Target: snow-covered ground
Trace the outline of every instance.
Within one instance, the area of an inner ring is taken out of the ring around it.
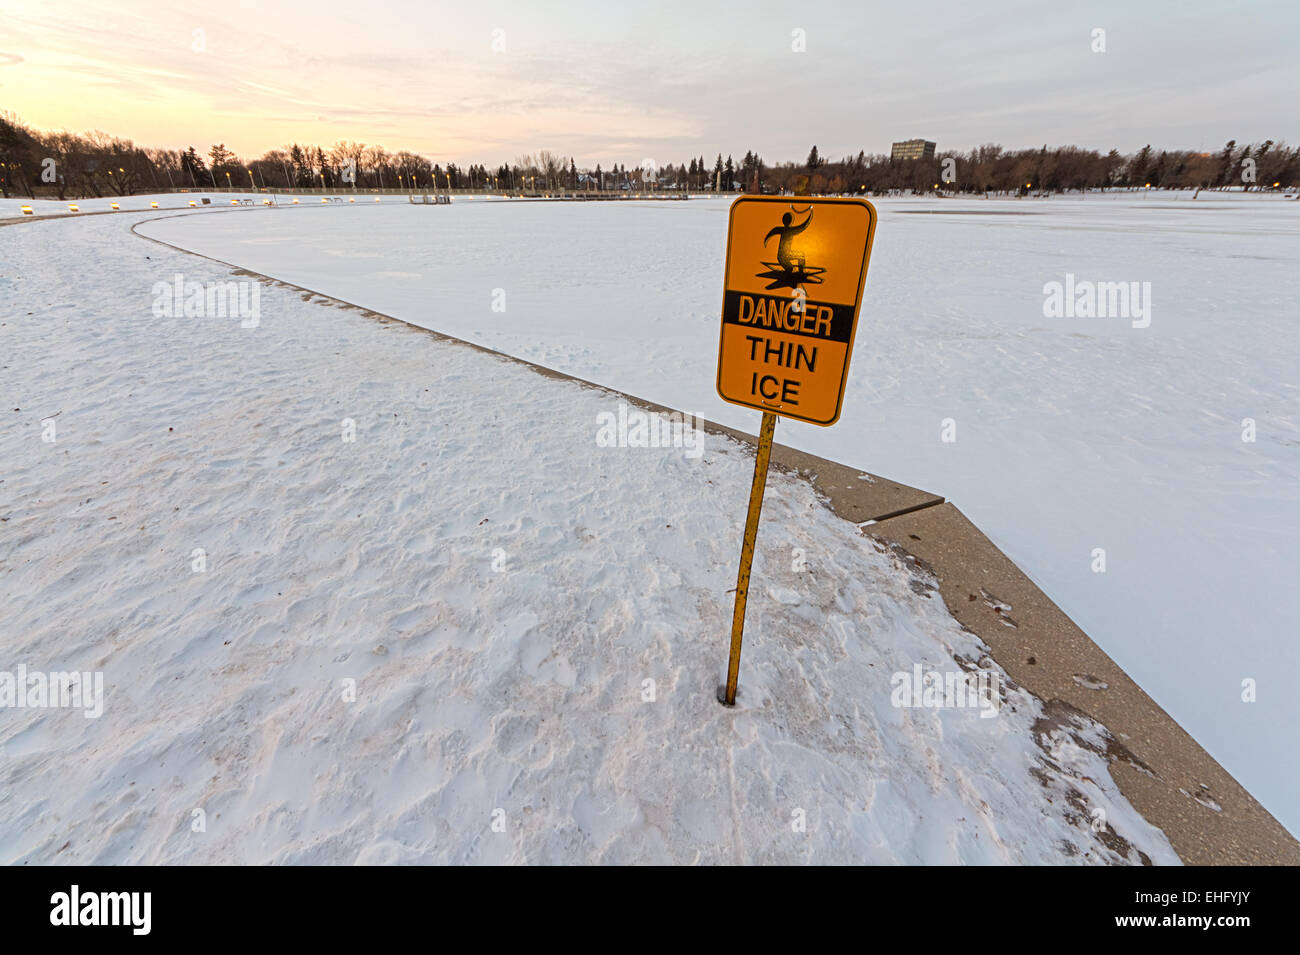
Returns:
[[[1300,341],[1294,315],[1299,204],[1270,194],[1121,194],[1041,200],[884,200],[843,418],[830,430],[783,421],[777,440],[945,495],[959,505],[1109,653],[1292,831],[1300,833],[1300,756],[1284,734],[1300,723],[1297,558],[1300,541]],[[727,202],[702,200],[685,203],[590,204],[470,202],[435,208],[404,204],[187,217],[151,223],[145,233],[562,370],[753,431],[758,414],[721,403],[713,391]],[[1045,284],[1083,281],[1151,283],[1151,319],[1044,317]],[[1254,681],[1257,702],[1243,702],[1243,681]],[[949,418],[957,440],[942,440]]]
[[[725,663],[734,574],[752,458],[724,439],[669,449],[602,446],[601,415],[619,413],[620,399],[275,287],[261,290],[259,320],[158,315],[156,283],[229,281],[230,270],[129,235],[136,213],[0,228],[0,332],[4,426],[0,433],[0,671],[102,671],[106,696],[98,719],[69,708],[0,708],[0,862],[950,862],[1177,861],[1163,836],[1137,817],[1109,779],[1096,726],[1044,727],[1042,704],[1007,683],[976,638],[951,620],[934,589],[822,505],[804,482],[773,474],[760,534],[738,708],[724,709],[713,697]],[[974,667],[1001,686],[1001,707],[897,708],[897,676],[918,667],[943,674]],[[272,251],[288,226],[305,244],[316,229],[348,229],[347,212],[195,214],[261,233]],[[418,228],[461,222],[464,251],[474,215],[419,209]],[[630,330],[650,305],[633,300],[617,320]],[[670,213],[645,210],[660,230],[677,230]],[[429,311],[456,315],[454,298]]]
[[[69,214],[69,205],[76,205],[80,213],[151,211],[156,201],[158,210],[187,210],[192,200],[201,211],[229,207],[232,200],[251,200],[260,207],[267,198],[274,204],[292,205],[295,197],[301,205],[320,204],[322,198],[340,199],[344,203],[356,204],[380,202],[410,204],[404,195],[387,193],[379,195],[363,192],[333,191],[287,194],[236,190],[230,192],[198,190],[186,193],[141,194],[125,196],[108,195],[100,197],[82,198],[71,197],[62,201],[44,197],[33,200],[20,195],[0,200],[0,218],[22,217],[24,206],[32,209],[31,216],[35,218]],[[112,210],[113,203],[118,203],[119,210]]]

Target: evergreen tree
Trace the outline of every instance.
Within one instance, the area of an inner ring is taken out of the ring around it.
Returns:
[[[1232,174],[1232,158],[1234,149],[1236,145],[1236,140],[1229,140],[1226,144],[1223,152],[1220,158],[1220,170],[1218,180],[1218,185],[1227,185]]]
[[[309,179],[307,167],[307,159],[302,148],[295,142],[290,148],[290,159],[294,181],[291,185],[300,186],[305,185]]]
[[[192,186],[197,187],[201,176],[207,176],[207,170],[202,158],[197,153],[195,147],[191,146],[181,154],[181,169],[189,174]]]
[[[30,197],[35,198],[30,182],[23,172],[23,167],[30,162],[29,137],[23,136],[24,130],[0,113],[0,163],[4,164],[0,171],[0,190],[5,198],[9,198],[10,187],[19,188],[19,179],[24,184]]]
[[[1148,181],[1150,159],[1152,148],[1149,143],[1139,151],[1130,163],[1129,180],[1131,185],[1142,186]]]

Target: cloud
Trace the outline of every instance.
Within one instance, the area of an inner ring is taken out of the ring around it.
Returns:
[[[0,52],[0,66],[16,65],[24,61],[23,57],[17,54]]]
[[[1227,139],[1294,138],[1295,120],[1276,109],[1300,90],[1288,26],[1297,22],[1295,0],[1250,0],[1274,28],[1260,32],[1253,19],[1165,4],[1133,5],[1130,0],[1091,0],[1096,20],[1057,11],[1042,16],[1031,0],[995,0],[977,10],[956,10],[942,0],[868,9],[856,0],[800,8],[796,21],[777,0],[699,4],[698,0],[624,0],[613,7],[587,0],[582,14],[559,19],[528,0],[440,11],[404,0],[370,0],[359,9],[343,0],[322,0],[315,18],[260,2],[253,26],[239,13],[192,9],[188,0],[127,0],[106,24],[93,0],[65,0],[58,15],[38,4],[7,19],[5,44],[29,50],[24,69],[5,76],[7,107],[39,112],[42,125],[113,126],[113,132],[161,145],[224,139],[231,148],[253,154],[282,142],[356,140],[433,153],[442,161],[485,161],[547,146],[591,163],[758,150],[769,162],[803,157],[814,141],[827,156],[886,150],[892,140],[920,134],[949,150],[994,140],[1011,147],[1064,143],[1131,150],[1148,141],[1172,147]],[[1090,47],[1093,24],[1106,26],[1110,51],[1099,56]],[[793,27],[807,31],[807,52],[792,49]],[[504,53],[490,46],[497,26],[508,34]],[[0,53],[0,66],[23,62],[23,57]]]

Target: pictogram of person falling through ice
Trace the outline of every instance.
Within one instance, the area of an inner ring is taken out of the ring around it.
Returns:
[[[757,273],[757,277],[773,280],[765,287],[769,290],[780,288],[794,289],[805,284],[821,284],[825,269],[807,265],[805,255],[796,248],[795,237],[802,233],[810,226],[814,211],[810,205],[806,211],[808,216],[798,225],[792,224],[794,220],[793,212],[785,212],[781,218],[782,225],[772,228],[764,238],[764,248],[774,236],[779,237],[776,262],[762,262],[768,271]],[[800,212],[793,204],[790,208],[796,213]]]

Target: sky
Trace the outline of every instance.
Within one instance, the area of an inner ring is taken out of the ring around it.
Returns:
[[[219,141],[246,159],[293,142],[328,145],[347,140],[418,152],[436,162],[499,164],[542,149],[577,158],[578,165],[663,163],[755,150],[769,163],[803,159],[814,143],[827,158],[888,151],[891,141],[919,137],[959,151],[991,141],[1010,148],[1067,145],[1132,152],[1143,145],[1215,151],[1226,141],[1299,140],[1300,3],[1295,0],[1046,0],[790,2],[472,2],[449,4],[400,0],[194,3],[166,0],[0,0],[0,107],[36,129],[101,130],[150,146],[206,148]]]

